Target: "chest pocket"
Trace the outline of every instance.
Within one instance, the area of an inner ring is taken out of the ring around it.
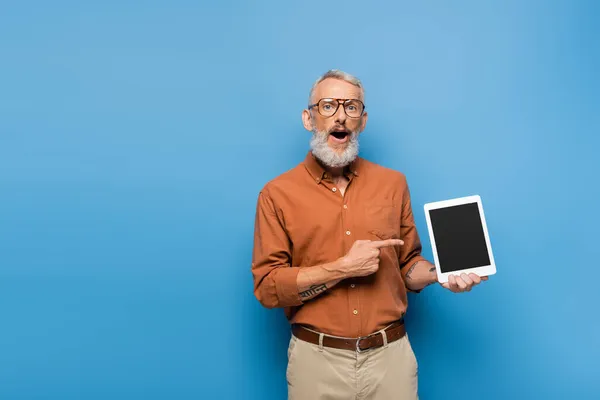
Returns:
[[[371,240],[379,240],[396,239],[400,238],[400,217],[398,208],[389,204],[372,204],[365,208],[366,227],[368,232],[368,238]],[[390,261],[398,259],[399,253],[397,246],[385,247],[381,249],[381,257],[389,259]]]
[[[397,238],[400,230],[400,221],[399,208],[392,205],[394,204],[376,203],[374,204],[367,204],[364,209],[364,225],[367,231],[368,231],[384,238]]]

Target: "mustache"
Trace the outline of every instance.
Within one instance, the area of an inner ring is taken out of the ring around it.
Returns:
[[[345,124],[341,125],[337,124],[330,128],[321,130],[317,128],[313,121],[313,128],[312,130],[313,134],[323,138],[323,140],[331,134],[336,131],[344,131],[354,140],[357,136],[362,130],[361,130],[360,126],[355,128],[354,130],[349,128]]]
[[[353,135],[357,134],[359,130],[358,129],[354,130],[352,130],[345,126],[334,126],[334,127],[324,130],[313,129],[313,133],[326,136],[334,132],[338,132],[342,131],[348,133],[349,135]]]
[[[328,133],[330,133],[338,131],[344,131],[349,133],[353,133],[347,127],[343,126],[334,126],[328,130]]]

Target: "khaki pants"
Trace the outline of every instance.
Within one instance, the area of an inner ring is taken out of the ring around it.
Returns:
[[[288,400],[391,400],[418,400],[417,361],[407,335],[386,346],[361,352],[324,347],[301,340],[292,335],[289,345],[287,374],[288,390]]]

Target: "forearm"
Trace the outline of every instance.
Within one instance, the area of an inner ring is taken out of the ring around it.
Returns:
[[[436,267],[426,260],[420,260],[410,265],[410,266],[405,275],[405,283],[407,288],[414,291],[419,291],[431,284],[437,282]]]
[[[318,296],[325,291],[333,287],[346,277],[340,268],[341,266],[342,260],[340,259],[333,262],[309,267],[301,268],[297,276],[297,283],[300,296],[304,302]]]

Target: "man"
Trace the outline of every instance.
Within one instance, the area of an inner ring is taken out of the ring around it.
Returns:
[[[385,168],[358,156],[358,136],[365,128],[368,116],[365,110],[363,86],[358,79],[341,71],[331,70],[318,79],[310,92],[309,105],[302,113],[303,126],[313,133],[308,154],[302,163],[267,183],[258,196],[252,266],[255,297],[267,308],[283,308],[292,326],[292,335],[289,346],[287,375],[289,399],[417,399],[417,362],[404,328],[403,318],[407,308],[407,291],[417,292],[437,281],[435,267],[421,256],[421,244],[415,225],[406,178],[402,173]],[[468,291],[487,277],[461,274],[442,286],[454,292]]]

